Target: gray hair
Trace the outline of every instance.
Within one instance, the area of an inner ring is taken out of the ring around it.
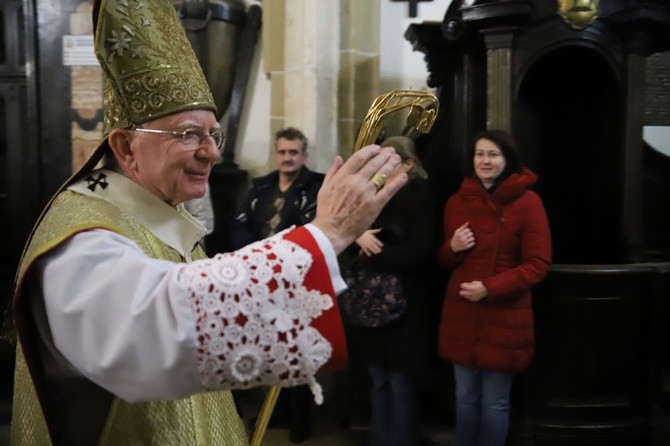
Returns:
[[[427,179],[428,175],[416,153],[414,141],[409,137],[397,135],[399,136],[393,136],[386,139],[379,145],[382,147],[393,147],[401,158],[403,162],[409,160],[413,160],[414,166],[408,173],[409,179],[417,179],[415,178]]]

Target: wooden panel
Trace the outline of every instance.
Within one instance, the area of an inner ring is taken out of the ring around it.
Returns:
[[[39,199],[40,179],[38,165],[36,102],[34,73],[27,74],[26,65],[33,61],[32,17],[33,3],[28,0],[0,0],[0,7],[0,223],[0,306],[3,316],[9,297],[14,275],[24,243],[41,207]],[[0,343],[0,398],[8,399],[11,394],[14,357],[12,347],[6,343]]]
[[[667,417],[661,417],[663,378],[662,372],[667,360],[665,349],[668,337],[666,328],[668,271],[669,263],[654,265],[633,264],[625,265],[557,265],[547,279],[536,288],[534,295],[536,335],[536,354],[530,370],[517,378],[512,406],[514,415],[511,432],[516,444],[587,445],[600,444],[605,445],[651,444],[650,414],[654,413],[667,424]]]
[[[37,152],[35,143],[36,123],[33,118],[35,109],[33,85],[27,75],[25,67],[26,55],[21,55],[20,51],[27,48],[26,43],[30,41],[26,31],[22,4],[21,0],[5,0],[0,5],[0,14],[3,50],[0,62],[0,175],[0,219],[2,226],[0,233],[0,270],[9,275],[13,274],[23,243],[26,239],[37,212],[36,196],[40,182],[36,166]],[[2,299],[7,295],[3,292]]]

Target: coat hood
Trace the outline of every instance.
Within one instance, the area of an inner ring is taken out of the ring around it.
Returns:
[[[502,204],[507,203],[516,199],[537,183],[537,175],[527,168],[523,168],[522,173],[514,173],[500,183],[490,195],[493,200]],[[476,177],[468,177],[463,180],[459,193],[465,196],[471,196],[484,198],[490,194]]]

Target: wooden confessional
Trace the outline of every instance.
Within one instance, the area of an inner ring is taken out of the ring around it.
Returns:
[[[412,24],[404,36],[424,54],[429,72],[428,85],[437,89],[441,111],[432,133],[420,140],[421,155],[437,191],[444,200],[457,190],[463,175],[464,153],[474,133],[487,128],[509,129],[517,140],[525,162],[540,177],[536,189],[544,201],[552,232],[555,263],[547,279],[535,289],[536,355],[531,370],[517,377],[513,390],[513,412],[508,445],[591,445],[670,444],[670,212],[670,158],[647,143],[642,135],[646,126],[670,127],[670,5],[666,1],[600,0],[453,0],[441,23]]]

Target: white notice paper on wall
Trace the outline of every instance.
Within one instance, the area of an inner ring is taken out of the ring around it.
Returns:
[[[95,66],[99,64],[94,52],[94,48],[93,35],[65,35],[63,38],[63,65],[68,66]]]

